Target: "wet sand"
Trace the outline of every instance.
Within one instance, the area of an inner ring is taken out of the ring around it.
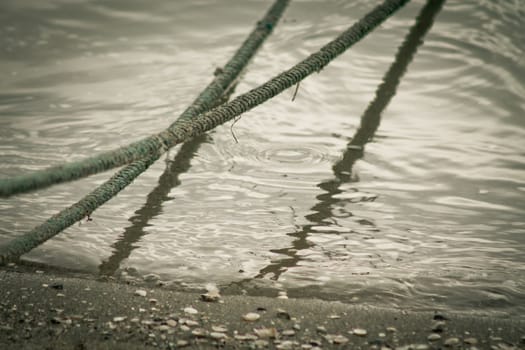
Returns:
[[[473,349],[525,349],[525,326],[522,321],[462,314],[429,312],[409,312],[393,309],[384,309],[309,299],[287,299],[239,296],[221,296],[218,301],[204,301],[199,293],[183,293],[164,289],[60,276],[47,273],[24,273],[6,270],[0,272],[0,349],[121,349],[218,348],[322,349],[333,348],[370,349],[438,349],[442,348]],[[244,318],[258,318],[248,313],[256,314],[261,317],[250,322]]]

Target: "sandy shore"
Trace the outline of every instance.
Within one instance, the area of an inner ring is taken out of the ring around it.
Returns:
[[[238,296],[221,296],[218,301],[204,301],[200,294],[183,293],[162,289],[52,275],[6,271],[0,271],[0,349],[114,349],[227,348],[314,349],[318,348],[379,349],[438,349],[442,348],[473,349],[525,349],[525,324],[517,320],[494,319],[462,314],[425,312],[411,313],[396,310],[382,309],[309,299],[286,299]]]

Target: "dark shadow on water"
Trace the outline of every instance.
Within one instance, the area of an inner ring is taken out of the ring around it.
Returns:
[[[315,227],[326,226],[334,224],[334,216],[332,210],[339,203],[346,200],[333,197],[343,192],[340,188],[341,185],[352,181],[352,170],[356,161],[364,156],[364,147],[373,137],[380,123],[381,115],[395,94],[401,79],[419,47],[423,42],[423,38],[432,26],[435,17],[446,0],[429,0],[419,14],[414,25],[409,32],[399,49],[392,64],[377,89],[373,100],[362,115],[360,126],[349,143],[342,157],[333,167],[334,178],[320,183],[316,185],[325,192],[315,198],[319,201],[310,209],[314,212],[304,217],[311,223],[302,226],[299,231],[287,234],[294,238],[291,246],[287,248],[272,250],[272,252],[285,256],[260,270],[255,278],[263,278],[267,276],[274,280],[278,280],[280,276],[290,268],[297,266],[302,259],[301,251],[311,248],[314,244],[308,241],[308,236],[315,232]],[[373,225],[371,221],[361,220],[362,225]],[[363,198],[363,200],[375,200],[372,198]],[[352,216],[351,212],[346,215]]]
[[[101,263],[99,267],[99,275],[113,275],[118,269],[123,261],[129,257],[134,249],[138,247],[136,244],[146,233],[144,229],[148,226],[149,221],[162,213],[162,206],[165,201],[170,200],[169,194],[171,189],[181,184],[179,176],[189,170],[191,160],[198,150],[200,146],[206,139],[208,135],[201,135],[183,144],[176,156],[169,164],[162,175],[160,176],[158,184],[154,190],[148,194],[146,202],[129,220],[132,223],[125,230],[116,242],[112,245],[113,253],[109,258]]]

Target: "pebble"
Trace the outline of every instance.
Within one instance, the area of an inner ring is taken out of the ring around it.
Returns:
[[[168,321],[166,322],[168,326],[172,327],[176,327],[178,323],[176,323],[178,322],[172,319],[168,319],[170,320],[166,320]]]
[[[159,280],[160,280],[160,276],[152,273],[153,274],[148,274],[143,277],[144,281],[149,282],[155,282]]]
[[[59,290],[63,290],[64,288],[63,284],[61,283],[54,283],[50,285],[51,288]]]
[[[261,349],[263,348],[267,348],[269,346],[269,342],[266,340],[260,339],[253,341],[253,345],[257,348]]]
[[[270,328],[266,328],[254,329],[254,333],[260,338],[278,338],[279,332],[273,327]]]
[[[386,330],[387,332],[392,333],[396,333],[397,331],[398,330],[394,327],[387,327]]]
[[[288,330],[284,330],[282,333],[282,335],[287,336],[293,336],[295,335],[295,331],[290,329]]]
[[[429,346],[425,344],[410,344],[400,347],[396,347],[396,350],[428,350],[429,348]]]
[[[194,309],[196,308],[190,307],[186,307],[185,309],[184,307],[184,312],[188,314],[198,314],[198,310]]]
[[[201,294],[201,299],[206,302],[215,302],[219,301],[220,297],[221,297],[218,291],[210,291],[210,292],[203,294]]]
[[[277,349],[281,349],[286,350],[293,349],[300,344],[294,341],[284,341],[282,342],[276,346]]]
[[[323,326],[318,326],[316,329],[317,332],[322,334],[326,334],[327,332],[326,328]]]
[[[436,341],[442,338],[441,337],[440,335],[436,333],[433,333],[431,334],[426,338],[430,341]]]
[[[242,317],[245,321],[254,322],[252,321],[257,321],[260,317],[260,315],[256,313],[248,313],[242,316]]]
[[[213,326],[211,327],[214,332],[219,332],[224,333],[228,331],[228,329],[226,327],[222,326]]]
[[[199,322],[193,320],[185,319],[184,322],[184,324],[190,327],[194,327],[199,326]]]
[[[113,322],[118,323],[123,321],[127,319],[127,317],[125,316],[118,316],[113,318]]]
[[[212,338],[215,339],[226,339],[227,337],[228,336],[224,333],[220,332],[212,332],[208,335]]]
[[[334,344],[344,344],[348,342],[349,340],[348,338],[342,335],[336,335],[332,340]]]
[[[153,304],[157,304],[158,302],[158,300],[153,298],[151,298],[150,300],[149,298],[149,303]]]
[[[446,323],[443,321],[436,321],[432,326],[431,330],[434,332],[438,333],[442,333],[445,329],[446,327]]]
[[[465,338],[464,341],[465,344],[474,345],[475,345],[479,342],[478,341],[476,338],[470,337],[469,338]]]
[[[191,332],[193,336],[197,337],[198,338],[206,337],[207,333],[208,332],[204,329],[200,328],[196,328]]]
[[[459,344],[460,342],[459,338],[453,337],[451,338],[449,338],[444,341],[444,345],[450,347],[454,346]]]
[[[277,309],[276,311],[278,319],[279,318],[289,320],[291,319],[291,317],[289,313],[282,309]]]
[[[354,335],[361,336],[366,336],[367,334],[367,330],[359,328],[356,328],[352,330],[352,332]]]
[[[157,327],[158,330],[162,332],[167,332],[170,328],[170,326],[166,325],[161,325]]]
[[[256,335],[250,334],[246,334],[242,335],[236,335],[233,337],[237,340],[246,341],[252,340],[256,340],[258,339]]]
[[[280,299],[288,299],[287,293],[284,291],[279,291],[278,294],[277,298]]]
[[[438,312],[437,311],[434,315],[433,319],[439,321],[444,321],[449,319],[444,315]]]
[[[135,291],[134,294],[134,295],[144,297],[148,294],[147,293],[145,290],[139,289]]]
[[[176,347],[185,347],[189,345],[189,342],[185,340],[178,340],[176,344]]]

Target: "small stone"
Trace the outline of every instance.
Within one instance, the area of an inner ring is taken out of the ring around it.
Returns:
[[[428,350],[429,348],[429,346],[425,344],[416,344],[413,346],[413,350]]]
[[[159,280],[160,280],[160,276],[152,273],[153,274],[148,274],[143,277],[144,281],[149,282],[155,282]]]
[[[444,341],[444,345],[448,347],[452,347],[458,345],[460,343],[460,339],[455,337],[451,337],[453,338],[449,338]]]
[[[200,328],[196,328],[191,332],[193,336],[198,337],[196,338],[201,338],[206,337],[207,333],[208,332],[204,329]]]
[[[382,338],[386,337],[386,333],[381,332],[377,335],[381,338]]]
[[[260,338],[277,338],[279,334],[276,328],[272,327],[270,328],[266,328],[254,329],[254,333]]]
[[[129,322],[134,323],[139,323],[140,321],[141,320],[137,317],[135,317],[129,320],[131,321]]]
[[[397,331],[398,330],[394,327],[387,327],[386,330],[387,332],[392,333],[396,333]]]
[[[338,315],[333,314],[335,315],[331,315],[327,318],[332,319],[339,319],[342,317]]]
[[[201,300],[202,300],[206,302],[215,302],[219,301],[220,297],[221,297],[219,293],[217,292],[207,292],[209,293],[201,294]]]
[[[195,321],[196,320],[184,319],[184,324],[190,327],[194,327],[199,326],[199,322]]]
[[[228,336],[224,333],[220,332],[211,332],[209,335],[211,338],[219,340],[228,338],[226,337]]]
[[[61,293],[57,293],[56,296],[59,297],[65,297],[65,294]]]
[[[446,326],[446,323],[443,321],[436,321],[432,326],[431,330],[436,333],[441,333],[445,330]]]
[[[293,349],[300,344],[294,341],[284,341],[282,342],[276,346],[276,349],[289,350]]]
[[[267,348],[269,346],[269,342],[266,340],[262,339],[258,339],[253,342],[254,347],[260,349]]]
[[[149,298],[149,303],[153,304],[157,304],[158,302],[158,300],[153,298],[151,298],[150,300]]]
[[[282,331],[282,335],[287,336],[293,336],[295,335],[295,331],[290,329],[288,330],[286,330]]]
[[[245,334],[243,335],[236,335],[233,337],[237,340],[244,341],[256,340],[258,339],[256,335],[250,334]]]
[[[359,328],[356,328],[352,330],[352,334],[359,336],[366,336],[367,334],[367,330]]]
[[[185,340],[178,340],[176,344],[176,347],[185,347],[189,345],[189,342]]]
[[[257,321],[260,317],[260,315],[256,313],[248,313],[242,316],[242,317],[245,321],[254,322],[252,321]]]
[[[445,321],[449,319],[444,315],[438,312],[437,311],[434,315],[433,319],[439,321]]]
[[[171,329],[170,326],[166,325],[161,325],[157,327],[158,330],[162,332],[166,332]]]
[[[125,316],[118,316],[113,318],[113,322],[118,323],[123,321],[127,319],[127,317]]]
[[[289,313],[282,309],[277,309],[276,311],[278,319],[279,318],[289,320],[291,319],[291,317]]]
[[[185,309],[184,307],[184,312],[188,314],[198,314],[198,310],[194,309],[196,308],[190,307],[186,307]]]
[[[317,333],[326,334],[327,332],[326,328],[323,326],[318,326],[316,329]]]
[[[139,289],[135,291],[134,294],[134,295],[144,297],[147,295],[147,291],[140,289]]]
[[[470,337],[469,338],[465,338],[464,341],[465,344],[474,345],[475,345],[479,342],[478,341],[476,338]]]
[[[168,319],[170,320],[166,320],[168,321],[166,322],[168,326],[172,327],[176,327],[178,323],[176,323],[178,322],[172,319]]]
[[[64,287],[62,283],[54,283],[49,286],[52,288],[58,290],[63,290]]]
[[[223,333],[227,332],[228,330],[226,327],[222,326],[213,326],[211,327],[214,332],[218,332]]]
[[[434,333],[430,334],[427,338],[427,340],[432,341],[436,341],[441,339],[441,335],[440,335],[436,333]]]
[[[348,338],[342,335],[336,335],[332,340],[334,344],[344,344],[348,342],[349,340]]]

